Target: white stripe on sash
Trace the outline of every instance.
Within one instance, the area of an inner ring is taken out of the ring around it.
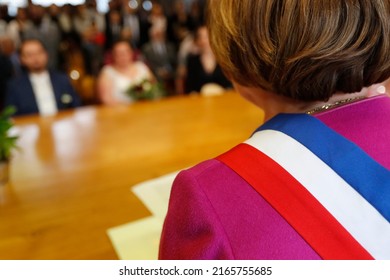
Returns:
[[[343,226],[375,259],[390,259],[390,223],[367,201],[325,163],[307,148],[293,138],[281,132],[273,130],[264,130],[256,132],[250,139],[244,142],[259,150],[271,158],[279,164],[306,188]]]

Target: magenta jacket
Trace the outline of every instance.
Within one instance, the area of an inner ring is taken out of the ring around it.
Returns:
[[[161,238],[159,259],[271,259],[277,260],[307,259],[322,259],[311,247],[275,209],[245,181],[231,169],[216,159],[211,159],[182,172],[177,176],[172,189],[167,216],[165,221]],[[390,169],[390,98],[383,96],[374,97],[315,115],[323,123],[357,145],[385,168]]]

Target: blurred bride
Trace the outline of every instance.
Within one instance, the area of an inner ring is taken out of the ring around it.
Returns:
[[[97,89],[100,101],[104,104],[107,105],[128,104],[134,101],[126,92],[131,86],[138,84],[145,80],[154,81],[156,80],[147,66],[142,61],[133,61],[133,51],[128,41],[117,41],[112,48],[112,64],[103,67],[97,79]]]

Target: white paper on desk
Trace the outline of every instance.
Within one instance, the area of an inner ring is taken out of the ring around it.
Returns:
[[[120,260],[157,260],[158,258],[159,241],[163,224],[163,218],[150,216],[145,218],[116,227],[109,229],[108,235]]]
[[[175,172],[159,177],[156,179],[146,181],[136,185],[132,187],[132,190],[135,194],[143,203],[154,216],[165,217],[168,207],[169,198],[172,184],[178,172]]]
[[[156,260],[158,256],[159,241],[165,216],[167,211],[169,198],[172,184],[178,172],[174,172],[161,177],[143,182],[132,187],[131,189],[135,194],[151,212],[152,216],[138,220],[119,226],[112,228],[107,231],[109,237],[120,260]]]

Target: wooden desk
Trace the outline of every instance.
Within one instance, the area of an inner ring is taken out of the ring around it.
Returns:
[[[74,111],[62,112],[56,116],[43,118],[37,116],[21,117],[15,119],[20,138],[18,143],[23,151],[15,153],[11,168],[11,182],[0,190],[0,259],[116,259],[117,257],[106,233],[106,229],[151,215],[148,211],[129,189],[134,184],[172,172],[195,164],[200,161],[214,157],[249,137],[251,133],[262,122],[263,116],[261,111],[233,92],[217,97],[203,97],[199,96],[179,97],[152,102],[144,102],[125,107],[86,107]]]

